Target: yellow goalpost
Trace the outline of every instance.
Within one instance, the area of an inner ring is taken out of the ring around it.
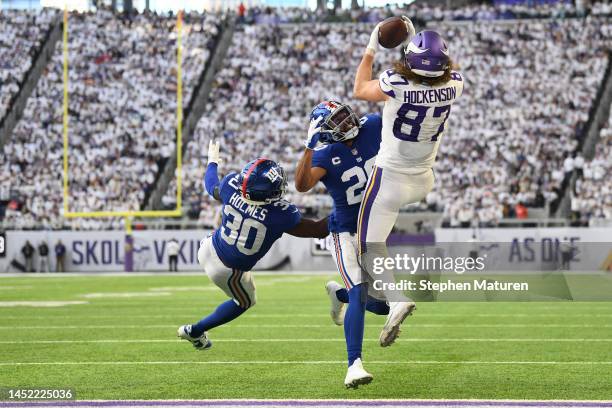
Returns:
[[[96,211],[86,212],[69,210],[69,168],[68,164],[69,146],[69,117],[68,113],[69,99],[69,74],[68,67],[69,63],[68,48],[68,12],[65,8],[63,19],[63,202],[64,218],[80,218],[125,217],[126,232],[131,234],[131,219],[135,217],[180,217],[182,213],[182,124],[183,117],[182,100],[182,53],[181,40],[183,20],[183,11],[178,12],[176,25],[177,35],[177,88],[176,95],[177,99],[176,120],[176,143],[177,159],[176,172],[177,176],[176,209],[170,210],[106,211]]]

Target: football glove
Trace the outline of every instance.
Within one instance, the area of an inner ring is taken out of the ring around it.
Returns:
[[[219,155],[220,146],[219,142],[217,142],[211,139],[209,143],[208,154],[208,164],[216,163],[217,165],[219,162],[220,153]]]
[[[406,16],[401,16],[401,17],[405,24],[407,29],[408,35],[407,39],[403,42],[401,44],[402,49],[405,49],[416,34],[416,32],[413,24],[411,20]]]
[[[305,147],[311,150],[315,148],[319,140],[321,128],[320,124],[324,117],[321,116],[315,119],[311,119],[308,131],[308,135],[306,140],[304,142]]]
[[[365,52],[373,56],[375,55],[379,48],[379,30],[381,23],[378,23],[375,27],[371,34],[370,39]]]

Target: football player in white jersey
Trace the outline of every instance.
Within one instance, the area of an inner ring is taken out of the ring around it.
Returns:
[[[401,206],[421,201],[432,189],[434,182],[433,166],[439,145],[444,135],[452,105],[462,94],[463,80],[460,74],[454,70],[447,45],[441,36],[435,31],[422,31],[416,34],[413,25],[407,17],[403,17],[410,35],[402,45],[404,59],[382,73],[378,80],[372,78],[372,65],[378,48],[379,24],[374,30],[357,71],[354,83],[354,94],[357,99],[375,102],[384,102],[381,146],[361,204],[358,223],[360,261],[363,269],[375,279],[390,283],[395,281],[393,270],[386,270],[380,274],[373,274],[375,258],[387,257],[386,241],[395,223]],[[389,346],[399,335],[400,325],[416,306],[399,291],[384,291],[391,309],[380,337],[381,346]]]

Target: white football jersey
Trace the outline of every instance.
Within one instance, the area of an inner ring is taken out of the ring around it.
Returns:
[[[376,163],[378,167],[386,168],[403,173],[416,173],[433,166],[439,145],[445,131],[452,104],[461,96],[463,89],[463,79],[458,72],[453,71],[449,82],[439,85],[433,86],[417,83],[410,83],[392,70],[386,70],[379,76],[379,83],[382,90],[390,98],[384,103],[383,114],[382,141]]]

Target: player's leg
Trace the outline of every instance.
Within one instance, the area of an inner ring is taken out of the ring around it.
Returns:
[[[348,305],[344,319],[344,329],[347,349],[348,369],[345,379],[345,386],[354,387],[371,382],[373,377],[363,367],[361,360],[366,302],[367,302],[367,281],[363,280],[363,274],[358,262],[356,248],[356,234],[344,233],[332,233],[333,243],[333,256],[340,274],[346,286]]]
[[[337,308],[336,304],[339,302],[345,304],[349,303],[349,295],[348,290],[334,281],[329,281],[326,286],[329,295],[332,303],[332,310]],[[366,311],[379,315],[387,315],[389,311],[389,307],[387,302],[369,295],[366,304]],[[340,325],[343,324],[343,317],[342,321],[336,324]],[[336,323],[336,320],[332,314],[332,318]]]
[[[227,323],[235,319],[256,303],[255,287],[251,273],[227,268],[218,257],[212,245],[211,238],[204,239],[198,252],[198,261],[204,268],[209,278],[231,298],[218,306],[213,312],[196,323],[179,327],[179,336],[190,341],[199,349],[209,347],[210,342],[207,336],[207,331],[213,328]],[[192,339],[205,339],[206,341],[200,341],[204,347],[199,347]]]
[[[251,272],[227,268],[218,257],[210,239],[204,241],[203,249],[198,252],[198,260],[204,267],[207,274],[212,281],[228,295],[231,299],[219,305],[215,311],[193,326],[194,333],[198,334],[216,327],[235,319],[251,307],[255,305],[256,300],[255,293],[255,287]]]
[[[388,258],[386,241],[396,221],[402,202],[400,193],[403,188],[394,178],[392,172],[375,166],[370,176],[360,208],[358,222],[358,249],[360,265],[371,278],[386,283],[395,282],[394,269],[380,268],[376,260]],[[398,296],[393,291],[383,290],[384,295],[389,302],[396,301],[406,301],[404,297]]]
[[[372,279],[378,280],[383,284],[395,283],[395,268],[387,269],[380,260],[388,257],[386,241],[395,223],[400,208],[404,205],[420,201],[431,189],[433,185],[433,173],[430,169],[414,175],[407,175],[386,170],[375,168],[368,183],[365,196],[360,211],[358,226],[361,264]],[[389,302],[390,310],[387,320],[380,336],[380,343],[383,347],[391,345],[399,335],[401,325],[406,317],[410,315],[415,308],[415,304],[400,291],[390,290],[383,286],[383,293]]]
[[[334,281],[329,281],[326,287],[332,303],[331,316],[335,323],[339,325],[343,324],[344,309],[341,304],[344,303],[349,303],[349,288],[358,282],[371,281],[368,276],[364,274],[359,263],[358,256],[358,247],[356,234],[344,233],[332,234],[333,242],[333,246],[331,253],[337,268],[345,284],[346,288],[342,287]],[[366,310],[378,315],[387,315],[389,310],[387,302],[368,295],[366,301]],[[353,283],[353,285],[347,284],[347,280]],[[370,284],[368,294],[372,289]],[[347,278],[342,274],[348,274]]]

